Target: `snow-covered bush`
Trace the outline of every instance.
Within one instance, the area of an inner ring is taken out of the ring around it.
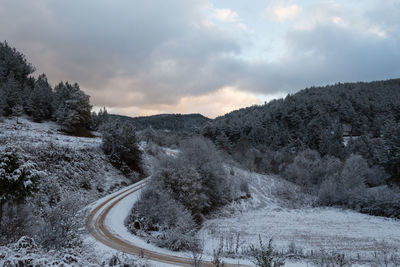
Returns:
[[[396,186],[390,187],[386,186],[382,186],[367,187],[381,184],[387,175],[382,168],[375,166],[370,168],[365,160],[360,155],[350,155],[344,164],[343,168],[339,168],[340,165],[335,164],[331,165],[333,172],[324,179],[319,188],[318,195],[318,202],[322,205],[343,205],[349,208],[355,209],[361,212],[374,215],[400,218],[400,189]],[[341,170],[338,174],[337,170]],[[336,171],[334,170],[337,165]]]
[[[366,189],[362,195],[355,198],[352,202],[353,207],[362,212],[373,215],[380,216],[391,217],[400,219],[400,189],[397,187],[380,186],[378,187]]]
[[[341,177],[343,185],[346,190],[351,191],[364,188],[368,174],[369,167],[367,162],[359,155],[350,155],[350,157],[346,160],[342,170]]]
[[[11,146],[8,146],[0,150],[0,227],[3,227],[2,220],[2,215],[3,205],[8,202],[18,204],[22,204],[32,193],[36,189],[36,185],[39,179],[42,175],[42,172],[38,171],[37,165],[31,161],[24,158],[20,150]]]
[[[77,194],[70,194],[62,196],[59,202],[55,205],[51,205],[42,211],[35,227],[36,237],[39,243],[45,248],[51,249],[68,248],[76,247],[80,241],[76,235],[79,225],[78,219],[75,217],[83,203],[82,197]]]
[[[32,210],[33,206],[32,204],[17,204],[8,202],[3,205],[3,216],[0,228],[0,244],[7,244],[15,241],[20,237],[24,235],[31,235],[33,227],[35,223],[35,217]]]
[[[259,267],[276,267],[283,266],[285,265],[285,261],[278,254],[274,249],[273,246],[272,239],[269,239],[268,245],[266,247],[265,245],[262,241],[261,236],[259,236],[259,247],[257,247],[252,244],[249,248],[250,255],[252,258],[255,265]]]
[[[208,199],[209,205],[203,212],[204,213],[209,212],[218,207],[226,204],[234,198],[236,197],[236,192],[234,192],[234,184],[230,183],[226,171],[223,166],[223,159],[212,142],[209,140],[202,137],[193,137],[183,141],[180,147],[181,151],[176,162],[182,165],[177,167],[185,166],[194,168],[199,174],[201,178],[202,190]]]
[[[0,246],[0,266],[9,267],[21,267],[33,266],[37,267],[42,266],[69,266],[108,267],[124,267],[128,266],[133,267],[145,267],[149,265],[144,261],[139,261],[132,257],[122,253],[116,254],[109,258],[104,256],[100,258],[95,254],[87,250],[81,250],[80,248],[70,249],[61,249],[46,251],[31,238],[27,236],[23,236],[17,242],[4,246]]]
[[[229,171],[224,167],[222,159],[215,147],[210,141],[200,137],[194,137],[183,141],[180,147],[180,151],[177,155],[161,158],[156,172],[144,190],[138,202],[136,202],[126,222],[129,229],[135,233],[139,230],[164,232],[156,240],[155,244],[175,250],[190,249],[197,244],[193,234],[202,223],[205,215],[219,207],[228,203],[234,199],[249,194],[245,180],[228,175]],[[245,192],[239,192],[241,188]]]
[[[321,205],[333,205],[333,204],[337,203],[338,199],[337,194],[337,188],[338,186],[337,181],[331,178],[327,178],[329,179],[324,180],[320,186],[318,194],[318,200]]]
[[[297,154],[292,164],[291,164],[284,170],[283,176],[290,181],[294,182],[297,184],[308,188],[314,185],[319,183],[320,178],[323,174],[322,173],[322,169],[321,158],[318,152],[313,150],[306,150]]]
[[[189,211],[180,203],[172,198],[169,192],[165,191],[159,181],[160,180],[152,180],[146,187],[142,193],[140,198],[135,204],[125,222],[128,228],[131,232],[136,233],[139,231],[163,231],[162,235],[157,237],[154,242],[161,247],[166,247],[172,250],[186,250],[197,246],[194,236],[196,226]]]
[[[102,266],[119,267],[143,267],[148,266],[141,263],[138,263],[138,261],[127,255],[123,253],[118,253],[114,255],[103,264]]]

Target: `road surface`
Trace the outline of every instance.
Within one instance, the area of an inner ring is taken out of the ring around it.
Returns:
[[[170,264],[176,266],[193,266],[192,259],[178,256],[170,255],[163,253],[150,250],[150,249],[141,247],[119,237],[120,236],[113,235],[107,227],[105,223],[107,216],[117,203],[132,194],[140,190],[145,186],[146,180],[143,180],[131,186],[127,187],[127,189],[122,190],[111,197],[97,204],[90,213],[86,222],[86,226],[90,234],[98,241],[112,248],[125,253],[144,257],[157,262]],[[201,266],[214,266],[211,262],[205,260]],[[240,266],[240,267],[249,265],[225,264],[226,267]]]

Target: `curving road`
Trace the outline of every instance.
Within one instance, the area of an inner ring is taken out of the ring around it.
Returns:
[[[118,202],[132,194],[140,190],[145,186],[146,180],[143,180],[119,192],[98,204],[96,206],[90,213],[86,222],[86,226],[90,234],[97,240],[110,247],[128,254],[144,256],[150,260],[174,265],[175,266],[193,266],[192,260],[193,259],[170,255],[150,250],[139,246],[122,239],[119,237],[112,234],[106,227],[105,220],[111,209],[113,209]],[[210,261],[204,261],[202,266],[214,266]],[[238,266],[243,267],[249,265],[225,264],[226,267],[232,266]]]

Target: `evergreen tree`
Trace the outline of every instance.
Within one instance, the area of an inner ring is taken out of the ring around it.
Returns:
[[[11,48],[6,41],[2,43],[0,41],[0,84],[6,83],[11,73],[13,73],[13,78],[19,82],[20,88],[28,81],[28,76],[34,72],[35,68],[31,64],[27,62],[24,55],[16,50],[15,48]]]
[[[103,143],[102,148],[106,155],[109,155],[111,163],[122,171],[127,176],[131,174],[132,170],[137,172],[142,173],[141,164],[141,153],[139,149],[135,130],[132,124],[125,122],[125,123],[118,121],[110,121],[104,126],[103,133]]]
[[[3,99],[0,102],[0,112],[7,116],[10,115],[17,110],[19,111],[21,107],[25,107],[25,93],[30,91],[32,86],[32,79],[28,76],[36,70],[31,64],[27,62],[23,54],[10,47],[7,42],[0,43],[0,94]]]
[[[191,213],[195,221],[198,223],[202,221],[202,213],[209,205],[209,200],[207,196],[204,192],[202,184],[202,179],[199,173],[192,167],[182,167],[188,164],[177,164],[173,162],[169,162],[169,168],[163,168],[160,175],[161,178],[166,187],[166,190],[170,191],[177,201],[183,204]],[[175,165],[175,167],[171,168],[171,165]]]
[[[96,130],[102,130],[103,125],[108,122],[109,116],[109,115],[105,107],[104,107],[100,109],[98,113],[92,111],[90,125],[91,129]]]
[[[54,116],[56,120],[62,127],[64,131],[72,133],[77,133],[88,128],[89,126],[91,114],[91,106],[89,102],[89,96],[79,89],[79,85],[76,83],[72,85],[68,83],[61,83],[55,87],[55,95],[53,104],[53,108],[55,108]]]
[[[387,147],[389,152],[389,159],[385,165],[387,172],[391,174],[391,180],[396,183],[400,185],[400,124],[393,121],[391,121],[386,124],[385,132],[384,135],[387,143]]]
[[[12,71],[7,77],[7,79],[0,86],[0,91],[2,92],[3,102],[3,114],[7,116],[11,115],[13,112],[13,108],[17,106],[22,106],[23,101],[22,100],[23,96],[22,89],[19,82],[15,79],[14,74]]]
[[[6,101],[3,90],[2,89],[0,85],[0,116],[1,118],[4,114],[4,110],[6,106]]]
[[[33,118],[34,120],[39,122],[41,121],[50,119],[53,113],[53,105],[52,107],[53,99],[53,92],[51,87],[47,80],[46,74],[41,74],[35,82],[34,87],[30,95],[27,108],[28,112]]]
[[[11,147],[7,147],[0,151],[0,226],[1,224],[3,205],[7,202],[12,202],[18,204],[23,203],[26,199],[36,188],[36,183],[40,176],[40,172],[37,171],[37,166],[33,163],[24,159],[18,149]]]

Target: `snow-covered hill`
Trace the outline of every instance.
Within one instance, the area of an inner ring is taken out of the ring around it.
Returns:
[[[4,119],[0,120],[0,151],[10,147],[16,149],[22,159],[37,165],[36,169],[41,172],[36,191],[27,200],[24,205],[6,204],[4,208],[3,225],[0,240],[0,266],[19,266],[19,262],[39,263],[43,266],[84,266],[107,263],[109,259],[105,257],[97,258],[97,252],[82,243],[81,233],[85,235],[86,205],[127,185],[132,183],[109,163],[101,148],[102,137],[88,138],[69,136],[59,131],[59,126],[53,122],[35,123],[24,117]],[[23,242],[29,242],[31,248],[25,249]],[[30,236],[21,241],[17,242],[21,235]],[[71,247],[74,249],[66,250],[61,247]]]
[[[52,180],[66,192],[70,190],[84,194],[87,203],[96,199],[103,195],[129,183],[127,179],[109,163],[101,148],[101,137],[89,138],[70,136],[63,134],[60,130],[60,126],[52,122],[36,123],[24,118],[15,118],[13,119],[6,119],[0,123],[0,148],[7,146],[11,146],[19,148],[27,158],[38,164],[42,171],[47,172],[47,178]]]

